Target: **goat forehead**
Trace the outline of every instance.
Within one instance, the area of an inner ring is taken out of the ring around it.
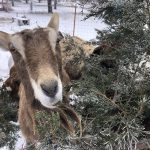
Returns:
[[[48,38],[47,34],[48,36],[48,32],[45,32],[43,28],[39,28],[37,29],[29,30],[25,30],[21,32],[20,31],[20,35],[21,35],[23,40],[25,44],[30,44],[34,46],[36,46],[42,42],[44,42],[46,39],[46,42]]]
[[[57,38],[57,34],[55,30],[53,28],[49,28],[49,27],[47,28],[36,28],[32,30],[27,30],[29,29],[25,30],[24,30],[21,32],[20,33],[24,39],[25,40],[32,38],[36,40],[36,39],[45,40],[45,39],[49,40],[50,44],[52,42],[56,42]]]
[[[13,35],[12,36],[12,42],[14,46],[23,57],[25,60],[25,50],[28,49],[31,51],[38,49],[48,49],[50,46],[54,53],[55,51],[56,42],[57,38],[57,34],[55,30],[51,28],[38,28],[31,30],[27,29]]]

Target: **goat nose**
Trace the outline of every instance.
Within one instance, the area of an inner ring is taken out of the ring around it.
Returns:
[[[47,96],[51,97],[55,97],[56,94],[58,90],[58,82],[54,80],[53,80],[49,83],[45,84],[41,84],[41,87],[43,91]]]

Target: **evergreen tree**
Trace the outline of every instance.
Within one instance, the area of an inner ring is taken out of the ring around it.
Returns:
[[[93,135],[89,145],[93,148],[120,150],[132,150],[140,146],[138,141],[149,138],[149,129],[150,119],[149,115],[150,111],[150,89],[149,85],[150,81],[150,70],[148,65],[149,59],[150,35],[149,25],[148,4],[146,0],[121,0],[105,1],[101,0],[93,3],[89,13],[86,18],[86,19],[90,17],[102,18],[109,27],[105,30],[101,31],[97,30],[97,39],[99,43],[99,47],[95,50],[95,54],[88,59],[84,77],[80,82],[75,82],[73,86],[75,91],[80,97],[78,108],[83,117],[83,120],[86,120],[86,127],[85,131]],[[80,144],[81,148],[90,147],[85,144]]]
[[[15,121],[16,123],[17,119],[18,103],[14,102],[11,97],[10,94],[11,93],[5,90],[7,89],[0,87],[0,148],[5,146],[8,149],[13,150],[15,147],[15,143],[18,137],[18,133],[17,132],[19,128],[19,127],[11,123],[11,121]]]

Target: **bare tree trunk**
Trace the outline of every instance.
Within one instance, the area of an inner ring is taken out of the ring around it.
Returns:
[[[5,11],[8,12],[8,0],[6,0],[6,6]]]
[[[14,0],[12,0],[12,6],[14,6]]]
[[[85,5],[81,6],[82,11],[81,9],[82,16],[84,13],[84,6]]]
[[[57,9],[57,0],[54,0],[54,9]]]
[[[48,4],[48,13],[52,13],[53,12],[52,9],[52,0],[47,0]]]
[[[28,0],[24,0],[26,1],[27,4],[28,2]]]

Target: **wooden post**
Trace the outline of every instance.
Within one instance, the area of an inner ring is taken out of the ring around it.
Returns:
[[[32,13],[33,9],[33,4],[32,0],[31,0],[30,5],[30,10]]]
[[[73,32],[73,37],[75,33],[75,31],[76,19],[76,15],[77,5],[75,3],[75,8],[74,19]]]

